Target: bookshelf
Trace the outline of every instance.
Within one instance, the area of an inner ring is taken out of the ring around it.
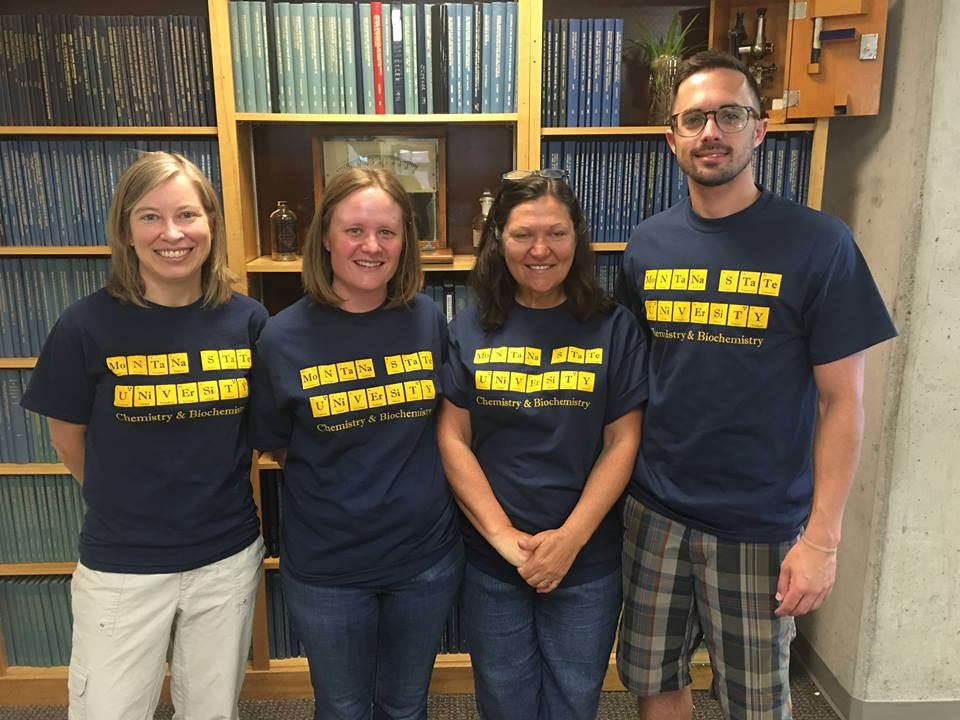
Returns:
[[[278,199],[289,199],[304,229],[312,214],[319,179],[312,159],[315,136],[359,131],[369,135],[443,133],[447,149],[447,240],[454,253],[451,263],[424,266],[428,283],[446,279],[462,281],[473,265],[470,226],[482,188],[495,189],[504,170],[541,166],[541,150],[550,142],[658,140],[666,128],[644,125],[643,93],[631,87],[639,81],[635,68],[624,70],[621,124],[613,127],[545,127],[542,121],[545,22],[551,19],[578,17],[625,17],[625,32],[635,32],[636,21],[655,23],[687,4],[668,0],[602,0],[586,10],[575,0],[519,0],[517,17],[516,112],[383,115],[239,112],[236,104],[228,0],[144,0],[133,10],[119,0],[86,0],[78,6],[58,0],[11,0],[4,5],[4,14],[54,15],[73,12],[95,15],[135,14],[158,17],[181,14],[205,17],[209,25],[210,80],[215,124],[185,125],[0,125],[0,141],[94,142],[151,140],[207,141],[215,145],[226,224],[230,267],[240,278],[239,289],[260,298],[274,312],[298,297],[300,261],[280,263],[270,259],[266,217]],[[310,685],[305,659],[271,659],[265,584],[259,589],[252,650],[243,697],[309,697]],[[8,663],[0,628],[0,696],[12,704],[66,702],[66,668],[17,666]],[[823,113],[803,114],[792,108],[772,115],[771,137],[794,132],[809,134],[807,205],[820,207],[829,124]],[[110,253],[106,245],[11,245],[0,243],[0,259],[103,258]],[[437,656],[432,690],[436,692],[468,692],[472,686],[468,654],[455,653]],[[732,11],[755,11],[756,1],[713,0],[704,10],[710,18],[704,38],[721,47]],[[0,563],[0,580],[11,577],[60,576],[71,574],[74,562]],[[0,461],[0,484],[15,476],[62,476],[68,473],[60,463],[9,463]],[[786,89],[791,71],[802,64],[788,64],[786,52],[803,53],[790,45],[803,34],[793,26],[777,29],[778,44],[785,44],[780,92]],[[35,356],[0,356],[0,371],[28,371],[35,366]],[[259,504],[261,496],[261,472],[280,469],[267,455],[254,463],[251,480]],[[598,257],[616,258],[625,249],[625,242],[594,243]],[[861,88],[846,88],[848,115],[871,106],[869,100],[853,99]],[[696,687],[710,685],[705,655],[697,656]],[[867,66],[866,89],[879,96],[879,81],[872,79],[879,63]],[[886,4],[865,0],[874,28],[879,5],[885,22]],[[620,688],[614,670],[609,671],[605,689]],[[787,7],[787,0],[768,0],[775,14]],[[280,566],[276,558],[267,558],[263,568],[271,573]],[[844,77],[857,77],[861,69],[855,66]],[[0,487],[0,503],[8,497]]]

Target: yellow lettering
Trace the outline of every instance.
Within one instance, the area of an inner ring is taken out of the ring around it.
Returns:
[[[168,356],[169,374],[185,374],[189,373],[189,359],[187,353],[170,353]]]
[[[674,269],[672,273],[671,284],[671,290],[686,290],[688,285],[690,269]]]
[[[657,320],[663,322],[668,322],[672,320],[672,312],[673,302],[661,300],[657,304]]]
[[[540,392],[542,388],[542,384],[543,376],[539,374],[528,374],[526,382],[526,393],[533,393]]]
[[[568,351],[568,362],[579,364],[583,364],[585,359],[585,349],[571,346]]]
[[[149,407],[155,405],[155,394],[153,386],[148,385],[146,386],[136,386],[134,389],[134,407]]]
[[[675,301],[673,305],[672,322],[689,322],[690,314],[690,302],[686,301]]]
[[[321,384],[324,385],[335,384],[339,382],[336,365],[332,364],[324,365],[317,366],[319,373]]]
[[[385,386],[387,401],[390,405],[402,403],[404,402],[404,391],[402,383],[394,383]]]
[[[555,364],[562,363],[567,361],[568,349],[567,347],[561,347],[553,349],[551,357],[551,364]]]
[[[218,380],[220,397],[223,400],[237,399],[239,396],[239,389],[236,380],[232,379],[222,379]]]
[[[238,394],[240,398],[244,398],[248,397],[249,393],[249,386],[248,382],[246,378],[241,377],[236,379],[238,390]]]
[[[764,273],[760,275],[758,293],[763,295],[774,296],[779,296],[782,279],[782,274],[768,273]]]
[[[725,325],[726,321],[728,306],[727,304],[719,303],[710,303],[710,319],[708,323],[718,325]]]
[[[220,400],[219,393],[219,386],[217,380],[211,381],[202,381],[198,383],[198,388],[199,400],[202,402],[208,402]]]
[[[367,409],[367,394],[365,389],[362,388],[348,391],[348,401],[350,410],[355,411]]]
[[[594,392],[595,374],[592,372],[578,372],[577,377],[577,390],[584,392]]]
[[[436,392],[434,383],[432,379],[425,379],[420,381],[421,393],[424,400],[433,400],[436,396]]]
[[[565,371],[560,371],[560,389],[565,390],[576,390],[577,386],[578,375],[578,371]]]
[[[543,374],[542,377],[543,378],[542,385],[544,391],[550,391],[559,389],[559,372],[555,371],[551,371]]]
[[[419,401],[423,399],[421,385],[419,380],[414,380],[410,381],[403,382],[407,402]]]
[[[127,370],[129,375],[148,375],[147,357],[143,355],[127,356]]]
[[[407,372],[417,371],[422,369],[419,356],[417,353],[411,353],[402,355],[404,370]]]
[[[121,376],[127,375],[127,364],[125,356],[114,356],[105,358],[105,362],[108,368],[114,375]]]
[[[303,389],[307,389],[319,386],[321,384],[319,372],[317,366],[300,369],[300,373],[301,385]]]
[[[343,361],[345,362],[336,363],[336,370],[339,381],[351,381],[357,379],[357,373],[355,365],[353,361]]]
[[[731,270],[721,270],[718,290],[721,292],[736,292],[738,287],[739,277],[739,271]]]
[[[115,390],[114,405],[118,407],[133,407],[133,386],[116,385]]]
[[[708,271],[705,269],[691,269],[689,274],[688,287],[687,289],[691,291],[702,291],[706,290],[707,284]]]
[[[363,379],[375,378],[375,371],[372,358],[367,358],[365,359],[360,359],[356,360],[356,369],[358,378]]]
[[[177,394],[176,385],[170,384],[164,384],[155,386],[156,405],[160,406],[177,404]]]
[[[329,395],[329,413],[333,415],[341,414],[349,411],[349,400],[346,392],[340,392]]]
[[[203,371],[221,370],[219,353],[215,350],[203,350],[200,352],[201,360],[201,366]]]
[[[691,305],[691,322],[696,323],[702,323],[704,324],[708,322],[709,312],[709,303],[703,302],[693,302]]]
[[[223,349],[218,352],[221,368],[224,370],[230,370],[237,369],[238,365],[237,355],[235,349]]]
[[[383,386],[367,387],[367,402],[369,407],[381,407],[386,405],[387,403],[385,390]]]
[[[760,276],[760,272],[755,272],[741,271],[738,289],[739,293],[756,294],[758,289]]]
[[[168,374],[168,368],[167,355],[163,354],[151,355],[147,356],[148,372],[149,375],[164,375]]]
[[[669,269],[658,269],[657,274],[656,285],[655,289],[660,290],[669,290],[672,278],[672,271]]]
[[[507,358],[507,362],[514,364],[523,364],[525,357],[524,347],[508,347]]]
[[[394,355],[390,356],[385,356],[384,360],[386,371],[388,375],[400,374],[404,371],[403,366],[403,361],[399,355]]]
[[[475,385],[476,389],[485,390],[491,389],[492,374],[491,371],[485,370],[478,370],[475,374]]]
[[[197,383],[192,382],[190,383],[181,383],[177,384],[178,404],[189,404],[198,402],[198,392]]]
[[[492,348],[490,356],[490,362],[497,362],[502,363],[507,361],[507,355],[508,349],[504,346],[502,347]]]
[[[248,369],[252,367],[252,354],[250,348],[240,348],[236,349],[237,367],[240,369]]]
[[[541,351],[539,348],[527,347],[524,350],[524,364],[534,366],[541,366]]]
[[[740,327],[745,327],[747,322],[748,306],[743,305],[729,304],[727,323],[729,326]]]
[[[586,364],[602,364],[603,360],[603,348],[595,348],[587,350],[586,355]]]
[[[505,391],[509,389],[509,372],[505,371],[494,371],[492,378],[492,389],[494,390]]]
[[[510,390],[514,392],[525,392],[526,388],[526,379],[527,377],[525,373],[515,372],[510,372]]]
[[[474,360],[474,364],[485,364],[489,362],[491,353],[490,348],[479,348],[475,350]]]
[[[420,351],[418,354],[420,359],[420,363],[423,370],[434,370],[434,365],[433,360],[432,351]]]
[[[764,329],[768,327],[768,324],[770,309],[766,307],[750,306],[749,311],[748,328]]]
[[[646,318],[649,320],[657,320],[657,308],[658,302],[655,300],[647,300],[645,302]]]
[[[658,270],[654,269],[647,269],[644,275],[644,279],[643,290],[649,290],[656,289],[656,283]]]
[[[325,395],[320,396],[313,396],[309,398],[311,408],[312,416],[316,418],[321,417],[326,417],[330,415],[329,398]]]

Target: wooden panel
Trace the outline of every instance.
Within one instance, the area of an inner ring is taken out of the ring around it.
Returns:
[[[19,135],[40,136],[56,135],[115,136],[173,135],[178,136],[212,136],[217,134],[217,127],[211,127],[152,126],[148,127],[138,126],[114,126],[110,127],[102,126],[0,126],[0,136],[9,135]]]
[[[0,463],[0,476],[11,475],[33,475],[56,474],[64,474],[69,475],[70,473],[62,463]]]
[[[8,246],[0,247],[0,256],[110,256],[110,246],[98,246]]]
[[[8,358],[0,358],[0,368],[9,369],[30,369],[36,366],[36,357],[22,358]]]
[[[55,563],[30,563],[0,564],[0,576],[20,576],[43,575],[65,575],[72,574],[76,568],[76,562],[59,562]]]
[[[278,125],[310,123],[335,124],[353,124],[362,123],[375,126],[386,125],[410,125],[414,124],[425,125],[471,125],[512,124],[518,121],[517,113],[483,114],[434,114],[426,115],[396,114],[375,115],[363,114],[334,114],[260,113],[237,113],[236,120],[243,122],[254,122],[258,124],[274,124]],[[375,129],[370,131],[384,133],[393,131]]]
[[[799,106],[786,108],[787,119],[830,117],[841,115],[873,115],[878,114],[886,34],[887,0],[862,0],[866,13],[823,18],[823,30],[855,28],[857,39],[823,42],[818,64],[811,66],[811,53],[813,42],[814,17],[808,12],[806,18],[794,20],[788,89],[799,92]],[[869,33],[878,33],[877,59],[872,60],[859,60],[860,36]]]

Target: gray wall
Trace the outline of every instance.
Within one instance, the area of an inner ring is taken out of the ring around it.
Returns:
[[[812,650],[812,666],[837,705],[852,717],[960,717],[960,545],[960,366],[960,213],[956,191],[960,183],[960,3],[956,0],[891,0],[880,116],[840,119],[831,122],[823,208],[850,223],[896,321],[901,337],[868,352],[865,406],[867,418],[863,456],[845,518],[838,579],[834,593],[822,610],[800,622],[801,644]],[[905,701],[932,701],[919,716],[902,704],[892,715],[883,712]]]

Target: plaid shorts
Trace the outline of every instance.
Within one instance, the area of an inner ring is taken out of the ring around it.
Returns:
[[[617,666],[622,683],[635,695],[645,697],[690,686],[690,659],[703,640],[709,652],[713,673],[712,693],[720,703],[725,717],[737,720],[788,720],[792,718],[789,681],[789,646],[795,635],[794,618],[774,616],[776,589],[781,561],[795,541],[771,544],[743,543],[724,540],[681,524],[651,511],[627,494],[623,512],[625,531],[623,553],[624,605],[617,649]]]

